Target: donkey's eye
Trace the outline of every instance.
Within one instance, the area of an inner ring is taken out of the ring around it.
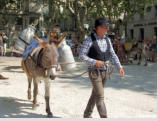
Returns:
[[[48,58],[50,57],[46,54],[45,57]]]

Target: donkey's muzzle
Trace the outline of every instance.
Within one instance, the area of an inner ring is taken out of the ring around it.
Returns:
[[[53,80],[56,78],[56,68],[51,68],[50,73],[50,79]]]
[[[55,80],[56,76],[57,75],[54,76],[50,75],[50,79],[53,80]]]

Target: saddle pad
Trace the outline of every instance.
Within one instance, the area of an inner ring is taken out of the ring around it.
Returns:
[[[24,62],[26,60],[28,56],[35,48],[39,46],[39,44],[36,40],[32,40],[31,44],[27,47],[23,55]],[[46,38],[39,38],[42,40],[46,42],[50,41]]]
[[[39,55],[43,49],[41,46],[36,47],[33,51],[32,51],[30,55],[31,55],[31,57],[35,63],[37,65],[35,66],[40,65],[40,64],[39,60],[40,62],[39,57]]]

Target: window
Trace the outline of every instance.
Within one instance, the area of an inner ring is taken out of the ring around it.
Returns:
[[[134,37],[134,30],[132,28],[130,31],[130,36],[132,40]]]
[[[154,27],[154,36],[157,36],[157,27]]]
[[[144,28],[140,28],[140,37],[141,41],[144,41]]]
[[[33,24],[37,18],[31,17],[30,16],[29,24]]]
[[[155,5],[155,16],[157,19],[157,5]]]
[[[146,12],[150,12],[151,10],[151,6],[149,6],[146,8]]]
[[[144,7],[141,8],[140,19],[144,19],[144,13],[145,15],[144,11]]]
[[[18,17],[16,21],[16,25],[22,25],[22,18],[20,17]]]

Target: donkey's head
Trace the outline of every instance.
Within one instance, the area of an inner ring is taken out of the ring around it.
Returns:
[[[49,77],[48,76],[53,80],[54,78],[55,80],[56,74],[57,61],[58,57],[57,46],[54,44],[49,44],[48,42],[44,42],[44,41],[39,39],[35,34],[34,37],[39,43],[42,47],[43,48],[40,53],[39,55],[39,59],[38,61],[40,62],[38,62],[40,65],[45,71],[45,76]]]
[[[58,54],[56,46],[53,44],[52,45],[48,44],[48,45],[44,47],[43,51],[43,55],[41,59],[41,63],[42,67],[44,67],[46,70],[46,75],[50,76],[50,77],[52,80],[55,79],[56,75],[56,68],[57,64]]]

